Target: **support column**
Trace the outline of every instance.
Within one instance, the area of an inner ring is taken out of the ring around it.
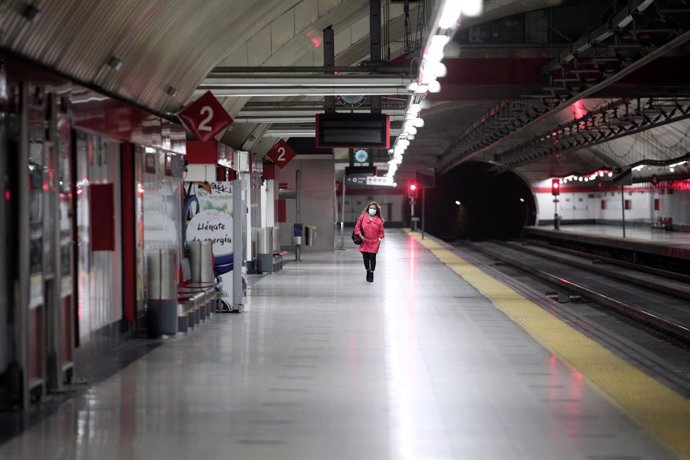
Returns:
[[[381,0],[370,0],[370,62],[372,66],[380,65],[381,61]],[[371,113],[381,114],[381,96],[370,96]]]
[[[334,29],[330,25],[323,30],[324,49],[324,60],[323,62],[325,67],[334,67],[335,63],[334,34]],[[324,96],[324,108],[326,113],[335,113],[335,96]],[[327,71],[326,74],[332,75],[333,71]]]
[[[622,215],[622,235],[624,239],[626,236],[625,215],[625,202],[624,189],[624,185],[621,185],[621,195]]]
[[[342,189],[341,214],[341,221],[340,225],[341,235],[341,250],[345,250],[345,234],[344,227],[345,211],[346,183],[346,176],[343,171]]]
[[[28,354],[29,350],[28,319],[29,301],[30,245],[29,194],[30,189],[28,164],[29,160],[29,138],[28,120],[29,100],[28,96],[29,88],[28,82],[23,81],[20,88],[19,152],[16,164],[17,168],[17,195],[18,219],[17,226],[19,247],[17,251],[18,261],[18,274],[16,282],[16,327],[15,331],[17,358],[19,366],[20,403],[22,408],[27,410],[30,406]]]
[[[52,229],[46,229],[44,237],[49,243],[49,250],[43,254],[49,258],[53,276],[45,280],[44,285],[45,298],[46,354],[47,385],[51,390],[62,391],[63,387],[63,380],[61,348],[64,339],[62,335],[68,332],[62,329],[62,299],[61,290],[62,278],[60,258],[60,225],[54,225]],[[46,205],[43,210],[56,222],[60,222],[60,213],[58,201],[58,187],[56,177],[59,177],[59,163],[61,159],[59,155],[57,126],[58,98],[56,94],[51,93],[48,100],[50,105],[50,116],[48,128],[50,146],[45,152],[53,158],[47,161],[49,172],[48,186],[44,193]]]

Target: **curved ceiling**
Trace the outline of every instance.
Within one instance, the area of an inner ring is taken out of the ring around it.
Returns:
[[[25,13],[28,3],[21,0],[9,0],[0,4],[0,46],[41,63],[81,82],[92,84],[109,92],[133,101],[160,113],[174,113],[184,104],[210,70],[259,33],[268,29],[267,41],[281,40],[271,34],[271,25],[288,16],[300,19],[322,18],[343,3],[349,4],[347,9],[354,13],[361,9],[363,1],[321,0],[206,0],[202,2],[183,0],[116,0],[87,2],[79,0],[47,0],[34,2],[40,12],[31,20]],[[121,67],[108,65],[114,57],[121,63]],[[303,44],[306,49],[310,46],[309,37],[304,37]],[[174,97],[168,94],[169,86],[176,90]],[[303,25],[305,29],[313,24],[308,22]]]
[[[158,114],[174,114],[193,97],[194,92],[215,66],[253,67],[258,66],[318,66],[323,63],[322,30],[331,24],[335,31],[336,65],[354,65],[368,59],[368,0],[205,0],[201,3],[184,0],[106,0],[90,2],[79,0],[6,0],[0,4],[0,47],[29,58],[77,80],[136,103]],[[542,89],[545,66],[575,44],[584,31],[593,31],[592,16],[600,15],[627,3],[645,5],[650,1],[624,0],[486,0],[484,16],[464,22],[455,46],[446,50],[456,55],[448,64],[449,74],[441,94],[432,96],[422,113],[427,122],[411,146],[400,170],[404,173],[420,167],[439,167],[447,160],[462,133],[475,125],[498,103]],[[517,166],[525,175],[540,176],[561,174],[604,164],[622,167],[639,157],[663,159],[685,148],[686,123],[674,123],[593,146],[586,146],[561,155],[545,156]],[[571,106],[541,119],[489,149],[484,149],[475,159],[494,161],[509,150],[539,138],[555,126],[574,119]],[[224,140],[233,146],[264,152],[274,141],[269,130],[282,128],[269,122],[251,123],[250,117],[244,117],[245,124],[236,123]],[[222,102],[234,116],[271,104],[278,109],[297,102],[322,107],[322,99],[313,97],[271,98],[230,97]],[[389,20],[391,60],[403,53],[404,21],[401,2],[394,2]],[[588,111],[615,98],[634,97],[639,87],[636,83],[618,87],[610,97],[598,94],[581,100]],[[530,33],[535,30],[550,30],[549,37],[561,34],[569,40],[541,42]],[[647,87],[667,89],[679,82],[652,82]],[[523,24],[525,35],[510,35],[514,24]],[[473,72],[490,77],[488,83],[472,81]],[[662,7],[677,0],[653,0]],[[506,34],[496,42],[495,34]],[[482,71],[488,62],[495,66]]]
[[[497,171],[514,168],[531,180],[587,173],[602,167],[624,170],[645,161],[672,163],[688,153],[687,130],[690,113],[690,82],[687,63],[690,38],[690,16],[680,0],[565,0],[552,7],[507,17],[485,15],[474,23],[469,23],[456,34],[451,50],[455,56],[445,61],[449,75],[441,80],[442,92],[429,97],[421,115],[427,121],[410,146],[398,171],[410,172],[422,167],[434,167],[443,172],[465,161],[484,161],[494,163]],[[679,168],[687,175],[690,169],[687,165]],[[646,168],[646,174],[655,173],[654,168]]]

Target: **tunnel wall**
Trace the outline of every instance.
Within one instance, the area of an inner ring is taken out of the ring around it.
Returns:
[[[427,212],[426,227],[431,234],[448,241],[454,241],[460,239],[479,240],[494,239],[509,239],[519,237],[524,225],[532,225],[536,222],[535,197],[528,183],[521,177],[511,171],[503,174],[495,174],[490,163],[470,161],[459,165],[444,175],[437,177],[436,186],[427,192]]]

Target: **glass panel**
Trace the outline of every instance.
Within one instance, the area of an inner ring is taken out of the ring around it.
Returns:
[[[79,290],[78,311],[81,337],[85,338],[91,333],[122,318],[122,270],[121,215],[119,143],[91,135],[79,134],[77,140],[77,200],[78,230],[77,234],[78,248],[78,280]],[[90,240],[91,218],[89,211],[90,199],[89,189],[92,183],[110,183],[114,184],[115,234],[115,251],[93,251]]]
[[[181,261],[182,235],[182,208],[181,204],[182,188],[182,178],[165,175],[165,153],[157,150],[146,152],[140,149],[138,152],[144,165],[143,207],[144,219],[144,254],[160,249],[173,249],[177,251],[177,259]],[[150,160],[147,167],[146,158]]]
[[[137,315],[144,311],[145,299],[145,292],[144,239],[144,178],[143,149],[136,145],[135,156],[135,181],[136,185],[135,202],[136,242],[136,295]]]
[[[88,174],[89,168],[89,161],[93,154],[93,145],[86,134],[78,134],[76,142],[77,179],[75,192],[77,196],[77,230],[76,234],[77,248],[78,290],[77,308],[79,325],[79,334],[81,338],[89,336],[91,329],[90,274],[91,265],[90,261],[89,224],[89,196],[88,192],[89,178]]]
[[[72,266],[71,262],[72,218],[71,168],[70,159],[70,135],[69,130],[64,130],[58,133],[57,144],[57,188],[59,201],[60,255],[60,271],[62,275],[63,287],[63,295],[67,293],[66,289],[71,293],[71,278]],[[60,120],[58,126],[64,121]]]
[[[41,130],[33,130],[30,135],[29,152],[29,162],[27,166],[29,170],[29,213],[30,251],[29,255],[30,271],[30,298],[29,307],[35,307],[43,304],[43,232],[44,198],[43,186],[44,180],[44,158],[42,134]]]

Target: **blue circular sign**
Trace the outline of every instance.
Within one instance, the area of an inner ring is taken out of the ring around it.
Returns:
[[[354,155],[355,159],[358,163],[363,163],[367,161],[368,157],[368,152],[365,150],[361,149],[356,151]]]

